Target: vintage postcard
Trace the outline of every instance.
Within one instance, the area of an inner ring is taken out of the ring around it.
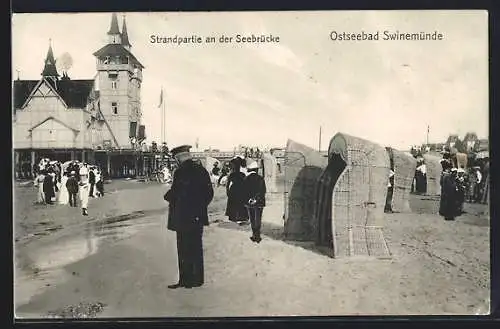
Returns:
[[[205,317],[387,315],[482,315],[490,313],[490,254],[488,96],[488,11],[343,11],[103,13],[14,14],[12,20],[13,130],[15,318]]]

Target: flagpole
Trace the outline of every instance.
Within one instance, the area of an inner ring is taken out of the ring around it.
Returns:
[[[165,102],[165,95],[163,95],[162,111],[163,113],[164,130],[164,142],[167,142],[167,138],[166,131],[167,133],[166,124],[166,119]]]
[[[321,152],[321,141],[322,135],[321,137],[322,133],[322,128],[320,125],[319,130],[319,139],[318,152]]]
[[[164,99],[163,92],[163,87],[161,87],[160,99],[161,113],[161,137],[160,144],[162,145],[164,141],[165,138],[164,133],[164,118],[163,101],[163,97]]]

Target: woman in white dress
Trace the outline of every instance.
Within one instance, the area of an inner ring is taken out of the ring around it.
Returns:
[[[45,202],[45,196],[43,188],[43,184],[45,177],[45,172],[44,170],[40,172],[39,173],[34,182],[34,186],[39,188],[38,189],[37,198],[36,203],[40,204],[44,204]]]
[[[98,184],[101,179],[101,175],[99,170],[98,168],[94,168],[93,171],[94,171],[95,179],[95,185],[93,191],[94,197],[96,197],[96,198],[101,196],[99,191],[97,187]]]
[[[68,178],[68,177],[67,173],[63,173],[59,187],[59,193],[57,199],[58,204],[66,205],[69,201],[69,194],[66,185]]]

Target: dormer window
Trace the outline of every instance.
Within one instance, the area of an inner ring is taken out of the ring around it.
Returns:
[[[110,58],[111,57],[107,56],[103,59],[103,64],[109,64],[110,60]]]
[[[121,58],[121,64],[128,64],[129,62],[129,61],[128,57],[125,56]]]

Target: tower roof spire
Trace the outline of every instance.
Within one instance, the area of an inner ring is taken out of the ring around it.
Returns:
[[[113,13],[111,22],[110,29],[107,34],[110,35],[120,34],[118,23],[118,21],[116,13]]]
[[[49,39],[49,47],[45,61],[44,70],[43,68],[42,76],[47,77],[58,77],[59,75],[57,71],[56,64],[53,53],[51,43],[51,39]]]
[[[126,23],[125,15],[123,15],[123,22],[122,31],[122,35],[121,42],[122,40],[122,45],[125,46],[131,47],[131,45],[129,41],[128,34],[127,30]]]

